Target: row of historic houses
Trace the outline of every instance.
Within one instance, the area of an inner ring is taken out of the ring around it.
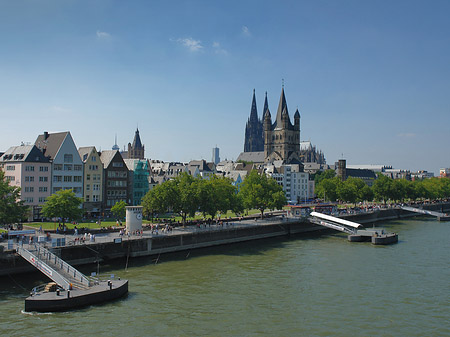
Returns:
[[[77,148],[70,132],[51,133],[45,132],[39,135],[33,145],[20,145],[9,148],[0,158],[0,169],[4,171],[9,184],[21,188],[21,198],[30,209],[29,220],[41,220],[40,210],[47,197],[59,190],[66,189],[72,190],[77,197],[83,198],[83,206],[86,217],[96,217],[108,214],[112,206],[119,201],[124,201],[130,205],[140,205],[142,197],[149,191],[149,174],[151,170],[148,160],[135,158],[131,159],[124,159],[118,150],[109,150],[98,152],[94,146]]]

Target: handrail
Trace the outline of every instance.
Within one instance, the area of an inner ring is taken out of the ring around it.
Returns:
[[[38,252],[38,256],[40,259],[42,255],[52,264],[56,267],[68,274],[72,278],[77,281],[78,281],[87,286],[90,286],[91,284],[87,277],[69,264],[60,258],[50,251],[43,247],[39,243],[34,243],[35,247]]]
[[[26,260],[33,265],[39,270],[65,289],[70,289],[71,285],[69,281],[66,278],[53,268],[44,262],[38,257],[26,249],[18,245],[16,248],[17,253],[23,257]]]

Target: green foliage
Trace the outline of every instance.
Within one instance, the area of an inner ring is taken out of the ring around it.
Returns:
[[[392,179],[380,173],[371,188],[360,179],[350,177],[346,181],[342,182],[336,177],[321,180],[316,186],[316,194],[321,198],[332,201],[342,200],[340,201],[355,203],[359,201],[369,201],[374,200],[386,202],[388,200],[399,202],[407,199],[411,200],[424,199],[441,199],[450,197],[450,179],[442,178],[433,178],[416,181],[409,181],[405,179]]]
[[[144,214],[149,215],[156,213],[163,213],[170,210],[180,214],[184,224],[188,215],[194,218],[195,212],[200,211],[205,216],[209,215],[213,218],[218,212],[225,213],[229,210],[237,212],[242,211],[242,204],[236,194],[236,188],[232,185],[232,181],[227,178],[213,176],[210,180],[205,180],[200,177],[194,178],[187,173],[182,173],[174,179],[157,186],[146,194],[141,202],[144,209]]]
[[[24,202],[20,200],[20,187],[10,186],[6,180],[4,172],[0,170],[0,224],[10,224],[22,221],[25,217],[28,211],[28,207],[23,205]]]
[[[60,190],[48,197],[42,208],[42,213],[45,217],[52,218],[61,218],[64,224],[66,219],[72,220],[76,220],[80,218],[83,211],[81,207],[82,202],[82,198],[78,198],[72,190]]]
[[[339,177],[334,177],[332,178],[324,179],[319,182],[316,186],[316,195],[320,198],[324,199],[325,200],[334,201],[338,200],[338,189],[342,182]]]
[[[322,181],[326,179],[330,179],[335,177],[336,175],[335,170],[329,169],[330,170],[320,171],[316,172],[314,176],[314,180],[316,185]]]
[[[126,213],[126,209],[127,203],[126,205],[125,201],[118,201],[113,207],[112,205],[111,211],[115,216],[118,219],[122,219],[125,217]]]
[[[287,202],[287,201],[281,186],[278,185],[274,179],[268,177],[264,174],[259,174],[256,170],[252,170],[245,178],[242,184],[238,195],[242,200],[244,206],[247,210],[253,208],[259,209],[261,213],[261,218],[263,215],[264,209],[281,209]]]

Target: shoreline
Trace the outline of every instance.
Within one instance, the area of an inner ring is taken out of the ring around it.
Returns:
[[[264,220],[246,220],[241,223],[237,222],[227,226],[201,229],[191,228],[180,230],[173,234],[147,235],[140,237],[123,238],[119,240],[112,240],[105,242],[95,242],[51,248],[55,254],[73,266],[85,265],[104,262],[122,258],[154,256],[191,250],[257,240],[281,237],[321,235],[330,232],[329,229],[310,223],[307,219],[297,218],[274,217]],[[360,223],[364,225],[373,224],[380,222],[413,217],[422,215],[406,211],[399,208],[394,207],[355,214],[342,215],[341,218]],[[13,250],[8,250],[0,253],[0,278],[9,275],[33,272],[37,270]],[[423,209],[445,211],[450,210],[450,203],[423,204]]]

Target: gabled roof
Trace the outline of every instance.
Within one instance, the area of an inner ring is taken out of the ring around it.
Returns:
[[[67,131],[65,132],[53,133],[49,133],[45,132],[44,134],[38,136],[35,142],[36,147],[42,151],[46,157],[48,157],[51,161],[55,158],[61,146],[68,135],[71,133]]]
[[[89,154],[93,151],[96,151],[96,148],[93,146],[89,146],[87,147],[80,147],[78,150],[78,152],[80,156],[82,161],[85,162],[86,162],[87,158],[89,158]],[[86,158],[83,157],[87,156],[86,157]]]
[[[103,164],[105,169],[108,168],[111,162],[117,153],[120,157],[120,154],[118,150],[105,150],[101,152],[100,158]],[[122,158],[121,156],[120,158]]]
[[[0,158],[0,162],[37,162],[48,163],[50,162],[48,158],[44,156],[42,152],[34,145],[23,145],[19,146],[10,147]]]

